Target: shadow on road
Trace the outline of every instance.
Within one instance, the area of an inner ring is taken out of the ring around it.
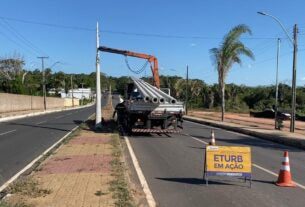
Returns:
[[[23,126],[27,127],[36,128],[48,129],[62,131],[68,132],[72,130],[70,129],[65,129],[53,127],[46,126],[40,125],[31,124],[17,123],[11,122],[7,124],[17,126]],[[71,122],[70,125],[72,124]],[[62,125],[61,123],[60,125]]]
[[[162,178],[156,177],[156,179],[170,182],[174,182],[187,184],[196,185],[206,185],[206,181],[204,179],[196,178]],[[237,185],[234,183],[228,183],[228,181],[226,182],[217,181],[213,180],[209,180],[208,183],[210,185]]]
[[[201,147],[191,146],[187,146],[190,148],[196,149],[205,150],[207,148],[205,147]]]
[[[268,184],[275,184],[275,181],[271,181],[261,180],[252,179],[252,182],[256,182]]]

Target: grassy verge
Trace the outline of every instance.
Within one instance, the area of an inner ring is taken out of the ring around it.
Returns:
[[[0,201],[0,207],[33,207],[24,203],[12,204],[11,204],[4,201]]]
[[[112,174],[115,178],[110,184],[110,191],[112,191],[115,199],[116,199],[115,205],[118,206],[123,207],[128,207],[135,206],[126,180],[125,167],[123,162],[122,161],[122,147],[120,143],[120,139],[118,134],[112,135],[112,139],[111,143],[114,149],[113,150],[113,161],[111,162],[112,168]]]
[[[8,187],[7,192],[9,194],[17,194],[21,196],[27,197],[31,197],[36,198],[36,197],[45,196],[51,193],[51,190],[47,189],[41,188],[37,180],[36,180],[30,176],[26,176],[28,177],[23,177],[19,179],[12,184]],[[34,207],[31,205],[27,204],[27,203],[17,199],[18,200],[10,200],[8,201],[4,200],[0,201],[0,207]]]
[[[29,176],[18,180],[10,186],[9,185],[8,192],[11,194],[17,194],[17,193],[21,195],[33,197],[35,198],[36,197],[44,196],[50,194],[51,192],[50,190],[39,187],[39,183],[33,178],[30,176]]]

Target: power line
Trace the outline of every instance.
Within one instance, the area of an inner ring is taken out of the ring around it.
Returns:
[[[217,39],[223,39],[223,37],[219,37],[201,36],[196,36],[176,35],[159,34],[155,33],[144,33],[126,32],[122,31],[106,30],[101,30],[102,33],[114,34],[119,35],[137,36],[150,37],[162,38],[175,39],[204,39],[208,40]],[[0,19],[4,19],[8,21],[12,21],[24,23],[28,24],[32,24],[51,27],[58,28],[66,29],[79,30],[93,32],[96,30],[93,28],[81,27],[75,26],[63,25],[51,23],[42,22],[26,20],[0,16]],[[249,40],[272,39],[276,39],[279,37],[245,37],[240,39]]]
[[[0,16],[1,19],[6,19],[4,20],[19,22],[28,24],[32,24],[44,26],[60,28],[69,29],[78,30],[91,31],[95,31],[95,29],[91,28],[80,27],[74,26],[70,26],[57,24],[41,22],[26,20],[13,18]]]
[[[10,41],[11,42],[15,44],[21,48],[29,52],[34,55],[36,55],[33,51],[28,49],[29,48],[24,47],[23,45],[18,42],[17,42],[11,38],[10,39],[10,35],[9,37],[6,33],[0,31],[0,34]]]
[[[35,53],[40,54],[45,54],[45,52],[41,50],[41,49],[36,46],[30,41],[26,38],[12,26],[5,20],[2,19],[2,20],[5,24],[6,25],[2,24],[2,25],[6,27],[8,32],[9,31],[12,34],[22,43],[26,46],[34,51]]]
[[[253,66],[257,66],[256,65],[270,61],[276,59],[276,57],[271,57],[273,58],[268,58],[258,62],[255,62],[254,64],[250,64]],[[285,53],[279,56],[282,57],[292,54],[291,50],[290,52]]]

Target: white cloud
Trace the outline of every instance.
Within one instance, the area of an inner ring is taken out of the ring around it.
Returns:
[[[195,43],[190,43],[190,47],[194,47],[198,45]]]

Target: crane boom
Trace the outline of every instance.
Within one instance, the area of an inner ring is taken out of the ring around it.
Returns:
[[[111,53],[134,57],[145,59],[149,62],[151,63],[151,69],[153,76],[154,81],[154,85],[158,88],[160,88],[160,81],[158,69],[158,61],[156,57],[154,56],[141,53],[133,52],[125,50],[116,49],[110,48],[103,46],[98,47],[98,49],[99,51]]]

